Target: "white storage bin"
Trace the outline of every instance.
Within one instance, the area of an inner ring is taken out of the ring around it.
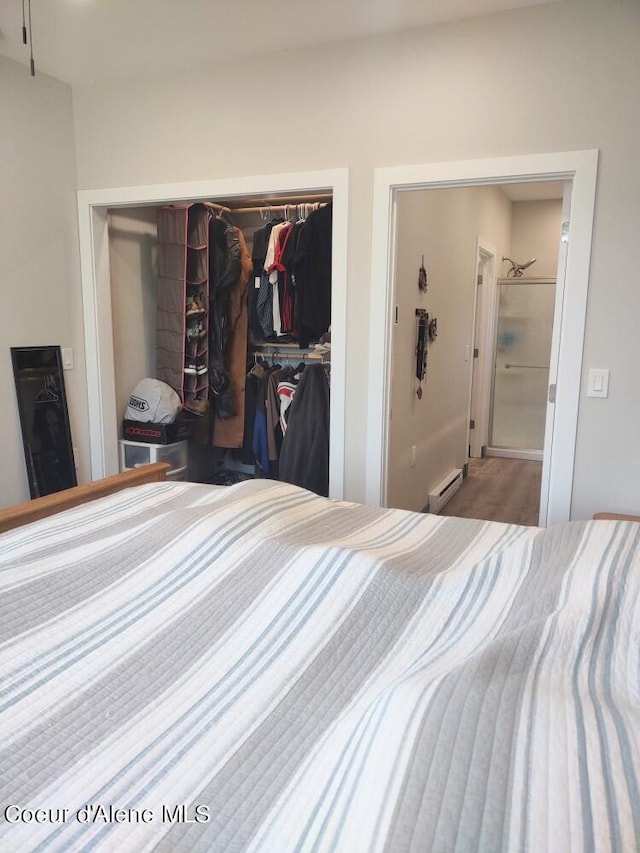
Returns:
[[[157,462],[167,462],[173,470],[167,473],[167,477],[173,479],[185,479],[188,462],[188,442],[185,440],[168,444],[153,444],[120,439],[120,470],[122,471]],[[184,477],[170,477],[174,469],[184,469]]]

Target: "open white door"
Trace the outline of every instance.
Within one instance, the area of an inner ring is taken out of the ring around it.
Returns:
[[[554,324],[552,335],[549,370],[549,383],[546,413],[539,518],[539,525],[544,527],[560,519],[550,518],[549,499],[554,443],[554,422],[556,414],[557,385],[560,355],[560,344],[566,281],[570,211],[571,207],[572,185],[568,180],[564,185],[561,224],[561,234],[559,246],[555,297]],[[557,465],[562,465],[563,460],[557,459]],[[573,458],[569,462],[572,472]]]
[[[476,292],[474,316],[474,337],[471,358],[470,414],[469,421],[469,457],[481,458],[483,447],[488,443],[488,430],[490,405],[491,371],[494,347],[495,263],[496,249],[484,240],[478,237],[476,280]]]

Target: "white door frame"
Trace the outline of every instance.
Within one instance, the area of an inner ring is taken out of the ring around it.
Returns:
[[[545,494],[541,496],[545,517],[541,513],[540,524],[547,525],[570,519],[579,398],[598,159],[598,150],[525,155],[484,160],[460,161],[375,169],[371,277],[366,500],[370,503],[386,505],[387,497],[391,345],[392,333],[393,276],[390,262],[395,218],[396,194],[402,190],[484,185],[527,181],[572,180],[572,193],[565,292],[559,320],[556,352],[552,351],[552,366],[557,365],[556,402],[553,411],[553,438],[548,443],[550,456]]]
[[[491,380],[491,365],[493,360],[495,319],[494,312],[496,283],[497,251],[494,246],[482,237],[478,237],[476,251],[476,282],[474,306],[473,337],[469,382],[469,421],[473,415],[475,423],[473,437],[468,429],[467,447],[471,448],[471,456],[477,457],[481,456],[481,448],[488,442],[489,403]],[[476,283],[480,268],[486,269],[487,265],[491,268],[489,275],[484,275],[482,288]],[[479,352],[478,358],[473,357],[476,348]]]
[[[120,417],[116,408],[107,212],[111,208],[154,205],[187,200],[219,200],[244,195],[331,192],[333,199],[332,287],[332,344],[329,485],[329,497],[341,499],[344,493],[344,455],[345,433],[347,261],[348,199],[349,171],[345,169],[220,179],[81,191],[77,194],[88,400],[91,478],[95,480],[118,471],[118,437]]]
[[[549,371],[549,392],[547,396],[547,407],[545,424],[539,517],[541,526],[544,519],[548,517],[552,478],[557,474],[552,467],[551,462],[554,457],[553,444],[557,437],[563,440],[554,427],[554,411],[557,407],[557,390],[561,329],[555,318],[562,315],[568,284],[568,271],[569,245],[568,241],[570,222],[573,210],[572,201],[574,190],[572,183],[568,182],[564,185],[561,220],[561,229],[556,276],[554,316],[554,326],[552,330],[551,352]],[[555,395],[550,392],[555,385],[556,391]]]

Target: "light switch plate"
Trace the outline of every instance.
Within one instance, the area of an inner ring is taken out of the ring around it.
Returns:
[[[594,368],[589,370],[587,396],[605,398],[608,396],[609,376],[609,369],[598,369]]]
[[[69,370],[73,369],[74,365],[73,358],[73,352],[72,348],[62,348],[61,352],[62,356],[63,368],[65,370]]]

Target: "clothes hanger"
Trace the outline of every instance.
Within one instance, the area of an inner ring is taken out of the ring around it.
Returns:
[[[48,376],[45,381],[45,386],[34,396],[34,403],[55,402],[59,401],[59,397],[52,388],[56,388],[52,377]]]

